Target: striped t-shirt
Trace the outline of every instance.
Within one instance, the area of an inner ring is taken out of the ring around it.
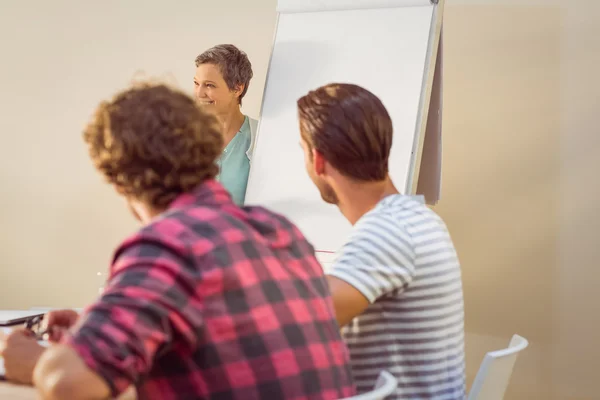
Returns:
[[[359,393],[372,390],[381,370],[386,370],[395,375],[399,382],[395,397],[389,398],[404,399],[465,399],[464,330],[463,294],[459,261],[445,224],[438,215],[427,207],[419,196],[390,195],[381,200],[375,208],[363,216],[355,225],[349,238],[327,273],[352,285],[371,302],[365,311],[341,330],[350,351],[353,374]]]

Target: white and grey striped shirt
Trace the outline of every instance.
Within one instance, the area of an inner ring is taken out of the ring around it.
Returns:
[[[353,373],[359,393],[372,390],[380,370],[387,370],[395,375],[399,382],[395,399],[465,399],[464,330],[463,294],[459,261],[445,224],[438,215],[425,205],[420,196],[391,195],[381,200],[375,208],[363,216],[354,226],[348,241],[341,249],[339,255],[327,273],[345,281],[360,291],[371,302],[365,312],[351,321],[342,331],[350,352]]]

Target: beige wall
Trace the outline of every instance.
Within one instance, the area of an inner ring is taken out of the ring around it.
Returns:
[[[595,0],[487,0],[473,1],[447,0],[445,31],[444,151],[442,200],[435,208],[447,221],[457,245],[463,265],[466,302],[467,358],[470,383],[485,352],[505,345],[514,332],[526,336],[532,344],[517,363],[507,399],[598,399],[596,380],[600,370],[600,349],[596,342],[600,326],[599,297],[594,290],[600,277],[597,271],[600,190],[598,182],[600,135],[596,126],[598,82],[594,71],[600,64],[599,6]],[[74,2],[13,2],[13,6],[0,5],[0,47],[3,51],[0,77],[0,131],[3,141],[0,151],[0,178],[2,183],[0,247],[3,256],[0,274],[0,309],[36,306],[81,306],[92,299],[99,283],[96,273],[105,269],[113,246],[136,226],[118,199],[97,177],[88,162],[79,133],[95,102],[126,83],[138,67],[150,74],[170,73],[182,85],[191,80],[191,61],[198,51],[217,42],[233,42],[248,51],[256,70],[245,108],[249,114],[258,115],[274,25],[274,0],[212,2],[212,6],[182,0],[168,9],[157,2],[135,1],[144,8],[107,1],[101,10],[90,9],[89,3],[74,11]],[[64,16],[86,12],[94,14],[95,25],[84,29],[78,19]],[[120,21],[104,32],[108,14]],[[133,49],[124,45],[124,36],[137,41]],[[25,11],[25,4],[36,3],[35,11]],[[73,37],[68,28],[84,33]],[[139,21],[142,8],[146,22]],[[226,11],[234,2],[239,8]]]
[[[526,356],[519,362],[513,386],[520,392],[536,393],[546,398],[553,392],[549,381],[552,356],[550,344],[554,341],[552,304],[559,265],[556,252],[558,241],[560,146],[560,100],[561,12],[556,8],[511,6],[460,6],[447,8],[446,89],[444,117],[445,138],[443,200],[437,208],[449,225],[463,263],[467,322],[468,374],[473,375],[484,352],[496,346],[505,346],[514,332],[529,338],[531,344]],[[527,371],[526,379],[521,381],[519,371]]]
[[[204,1],[184,0],[173,2],[144,0],[87,2],[67,0],[26,0],[22,1],[0,1],[0,133],[3,139],[0,148],[0,181],[3,185],[0,212],[0,247],[2,254],[0,277],[0,308],[39,306],[80,306],[92,300],[103,280],[96,273],[106,270],[114,246],[137,226],[118,197],[101,180],[89,162],[80,132],[98,101],[124,87],[134,76],[163,77],[191,92],[193,88],[194,60],[198,53],[219,42],[233,42],[245,50],[253,62],[255,75],[245,100],[244,111],[253,116],[258,117],[275,21],[275,1],[247,1],[211,2],[216,5],[207,8]],[[234,11],[227,10],[234,3]]]
[[[466,303],[467,355],[469,381],[473,378],[481,358],[491,348],[503,346],[514,332],[530,339],[531,346],[516,365],[514,378],[507,399],[598,399],[597,380],[600,369],[600,351],[596,341],[600,327],[600,314],[595,306],[600,299],[593,288],[600,279],[597,269],[600,187],[598,180],[600,137],[594,116],[599,111],[597,68],[600,64],[600,36],[594,27],[600,20],[600,7],[593,1],[551,1],[543,2],[478,1],[448,1],[445,17],[445,43],[444,148],[442,202],[435,208],[447,221],[457,245],[463,265]]]

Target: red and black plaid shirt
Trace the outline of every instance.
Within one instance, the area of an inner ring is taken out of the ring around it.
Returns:
[[[73,347],[91,369],[104,378],[116,396],[132,384],[136,386],[139,398],[182,399],[337,399],[354,394],[347,350],[341,339],[326,281],[313,249],[297,228],[284,218],[259,207],[240,208],[234,205],[225,189],[215,181],[205,182],[195,193],[180,196],[166,212],[121,245],[116,252],[105,291],[99,300],[85,311],[66,343]]]

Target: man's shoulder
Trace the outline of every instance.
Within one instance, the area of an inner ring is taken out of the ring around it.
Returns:
[[[192,247],[195,252],[201,250],[197,240],[202,236],[205,251],[210,251],[211,236],[216,236],[220,230],[214,226],[221,217],[215,208],[194,205],[193,207],[188,207],[165,213],[142,227],[122,241],[115,252],[114,259],[126,256],[133,256],[137,254],[148,255],[159,252],[171,253],[180,256],[187,257]]]
[[[401,258],[408,259],[414,257],[416,243],[413,239],[414,228],[411,224],[411,216],[415,215],[410,209],[413,205],[407,204],[407,198],[399,197],[395,199],[389,198],[386,203],[381,202],[374,208],[362,216],[354,225],[344,245],[338,253],[338,261],[356,257],[359,253],[364,257],[382,257],[388,260]]]
[[[249,219],[264,223],[264,224],[294,232],[295,234],[304,238],[298,227],[289,219],[284,215],[264,207],[256,205],[247,205],[242,208],[249,218]]]
[[[224,207],[216,207],[208,205],[195,205],[163,215],[138,232],[138,236],[155,238],[180,247],[190,243],[199,241],[227,242],[229,233],[237,231],[236,237],[242,235],[250,237],[257,233],[267,236],[275,234],[284,237],[288,236],[296,240],[305,239],[299,229],[285,216],[264,207],[255,205]]]
[[[281,214],[261,206],[249,205],[242,208],[247,214],[247,221],[255,231],[279,248],[286,248],[295,253],[297,257],[315,257],[315,252],[314,247],[295,224],[285,216]]]
[[[405,237],[410,237],[409,229],[403,216],[398,213],[399,209],[378,206],[373,209],[361,217],[353,227],[350,239],[360,240],[371,237],[388,237],[388,238],[400,236]]]
[[[278,221],[291,225],[294,225],[289,219],[282,214],[272,210],[263,206],[252,204],[247,204],[240,208],[249,215],[263,216],[261,217],[271,219]]]
[[[421,196],[397,195],[389,196],[378,203],[376,207],[363,216],[357,225],[361,224],[359,228],[366,229],[374,225],[379,226],[393,234],[401,234],[411,236],[415,233],[423,229],[432,229],[436,227],[445,231],[445,224],[440,216],[433,210],[425,204]]]
[[[169,229],[155,229],[157,225],[153,224],[144,227],[126,237],[119,245],[116,249],[113,256],[113,262],[119,259],[130,258],[137,258],[144,259],[157,258],[163,253],[185,254],[187,251],[185,244],[175,235],[168,234]]]

